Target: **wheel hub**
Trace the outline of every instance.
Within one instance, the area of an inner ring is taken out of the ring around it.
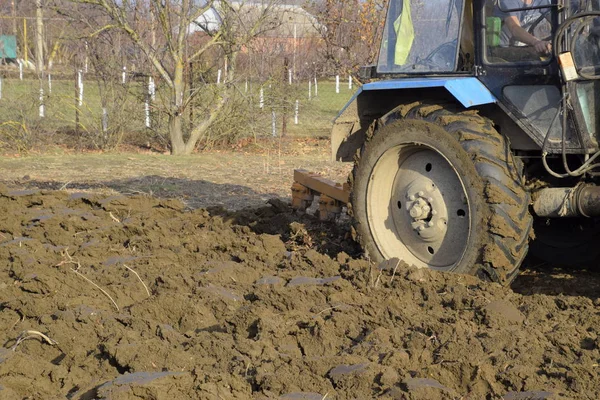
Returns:
[[[447,209],[444,203],[444,199],[438,187],[428,178],[422,177],[414,180],[406,189],[407,207],[406,211],[408,222],[413,229],[413,234],[422,240],[428,242],[433,242],[441,240],[446,235],[448,216]]]
[[[427,218],[431,209],[431,204],[426,201],[426,200],[422,198],[415,199],[410,209],[410,214],[416,222],[417,221],[423,220]],[[415,196],[410,196],[410,198],[415,198]]]

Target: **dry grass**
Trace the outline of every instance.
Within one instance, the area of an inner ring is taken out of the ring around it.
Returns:
[[[101,191],[109,193],[141,194],[180,199],[191,207],[223,206],[229,209],[238,209],[248,206],[259,206],[272,197],[289,198],[294,168],[304,168],[341,182],[346,180],[349,166],[329,161],[329,141],[313,139],[290,139],[281,142],[281,152],[277,142],[250,146],[236,150],[215,150],[187,156],[175,157],[169,155],[146,153],[99,153],[73,154],[65,153],[32,155],[24,157],[16,156],[0,158],[0,168],[3,172],[2,181],[10,186],[76,191]]]

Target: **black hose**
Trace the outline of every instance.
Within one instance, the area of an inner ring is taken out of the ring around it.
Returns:
[[[575,171],[571,171],[568,165],[566,150],[566,133],[568,121],[568,115],[567,108],[569,103],[568,96],[567,85],[565,82],[562,89],[564,94],[561,102],[562,112],[562,136],[561,145],[563,166],[567,174],[559,174],[553,171],[549,166],[546,159],[547,154],[546,150],[547,144],[550,134],[550,130],[560,112],[556,114],[550,126],[542,147],[542,158],[543,164],[548,173],[557,178],[577,177],[589,172],[595,168],[600,167],[600,164],[592,164],[600,155],[600,151],[597,152],[587,160]],[[600,17],[600,11],[591,11],[577,14],[566,19],[558,28],[555,36],[553,40],[553,52],[556,58],[558,58],[559,52],[559,43],[563,38],[567,29],[577,20],[589,17]],[[576,35],[574,35],[574,39],[569,43],[571,48],[575,48],[575,41]],[[579,27],[576,32],[584,29]],[[600,79],[600,76],[592,78],[594,79]],[[589,80],[586,76],[579,74],[583,77]]]
[[[559,40],[564,34],[564,32],[575,20],[587,17],[600,17],[600,11],[588,11],[590,12],[579,13],[572,16],[566,19],[558,28],[555,36],[553,40],[553,51],[556,57],[559,55],[558,50],[558,44]]]
[[[570,49],[574,49],[576,46],[576,42],[579,36],[586,26],[583,22],[576,29],[573,33],[570,43]],[[585,73],[580,69],[577,70],[578,74],[586,80],[600,80],[600,75],[589,75]],[[592,18],[596,18],[600,17],[600,12],[599,15]],[[582,19],[586,17],[582,17],[581,17]]]

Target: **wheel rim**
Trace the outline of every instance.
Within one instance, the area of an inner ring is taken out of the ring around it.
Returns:
[[[396,257],[418,267],[426,267],[443,270],[450,270],[460,262],[465,252],[470,236],[471,217],[468,194],[460,177],[450,161],[438,150],[431,146],[422,144],[407,144],[393,147],[385,151],[375,164],[371,174],[367,191],[367,216],[370,230],[375,243],[384,258],[388,259]]]

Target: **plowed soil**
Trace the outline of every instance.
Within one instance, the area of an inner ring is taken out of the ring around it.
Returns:
[[[0,310],[0,399],[372,399],[600,399],[600,300],[593,296],[522,294],[466,276],[435,273],[392,263],[378,266],[351,257],[357,252],[344,225],[325,228],[308,215],[296,217],[284,202],[274,201],[265,207],[233,213],[220,210],[187,209],[179,200],[31,190],[16,190],[0,186]]]

